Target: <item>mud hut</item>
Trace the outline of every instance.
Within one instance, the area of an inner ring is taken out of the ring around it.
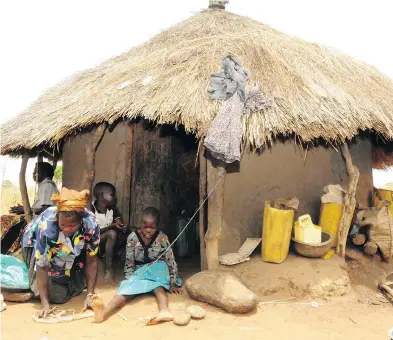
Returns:
[[[300,200],[300,213],[309,213],[316,219],[318,214],[321,191],[326,184],[337,183],[347,186],[349,173],[349,184],[361,204],[367,204],[372,190],[372,135],[387,141],[393,139],[393,82],[376,69],[333,50],[286,35],[256,21],[226,11],[213,1],[210,8],[161,33],[145,43],[92,69],[79,73],[50,89],[40,97],[23,113],[2,126],[1,154],[22,157],[21,186],[28,157],[39,154],[62,160],[64,165],[63,184],[74,189],[91,188],[94,182],[105,180],[115,184],[119,198],[119,206],[127,222],[135,226],[140,210],[147,205],[154,205],[161,209],[166,230],[172,237],[176,236],[173,216],[185,210],[187,202],[195,212],[211,190],[215,188],[199,213],[199,232],[201,254],[207,246],[208,267],[213,268],[218,264],[218,254],[237,250],[247,237],[260,236],[264,200],[296,195]],[[199,147],[220,107],[220,103],[210,100],[207,94],[211,74],[220,70],[221,60],[228,54],[234,55],[249,72],[251,80],[273,104],[270,108],[254,112],[242,118],[244,147],[241,163],[228,167],[217,164]],[[347,196],[347,204],[354,205],[354,196]],[[341,238],[345,240],[347,231],[343,230]]]

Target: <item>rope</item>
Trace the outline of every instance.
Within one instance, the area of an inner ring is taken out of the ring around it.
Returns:
[[[172,247],[175,243],[188,227],[189,225],[203,206],[213,192],[220,181],[224,178],[225,174],[223,174],[217,181],[211,190],[207,195],[196,211],[186,225],[179,234],[164,252],[155,260],[149,264],[149,266],[141,273],[137,275],[139,276],[143,274],[148,271],[150,267],[160,260]]]

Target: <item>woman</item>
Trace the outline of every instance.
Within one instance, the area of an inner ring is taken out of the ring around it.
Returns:
[[[130,234],[127,240],[125,270],[125,280],[121,282],[120,286],[114,298],[110,301],[108,305],[104,306],[100,297],[95,297],[92,304],[92,307],[95,313],[95,322],[102,322],[136,295],[153,292],[157,300],[159,311],[157,317],[151,320],[151,324],[155,324],[162,321],[172,321],[173,317],[168,308],[168,300],[167,291],[179,295],[182,282],[178,276],[177,265],[167,236],[163,233],[157,230],[159,225],[160,217],[159,211],[155,208],[145,208],[142,214],[142,219],[141,226],[134,232]]]
[[[73,191],[63,187],[60,194],[53,194],[52,199],[56,206],[48,208],[37,218],[28,225],[24,234],[22,254],[25,262],[29,269],[29,279],[31,289],[35,296],[40,296],[42,310],[37,313],[37,317],[46,317],[50,310],[50,303],[61,304],[80,294],[86,286],[85,281],[87,281],[87,296],[85,302],[84,309],[91,306],[91,301],[94,294],[97,272],[97,255],[100,239],[100,231],[93,214],[86,209],[87,199],[90,191],[85,190],[81,192]]]

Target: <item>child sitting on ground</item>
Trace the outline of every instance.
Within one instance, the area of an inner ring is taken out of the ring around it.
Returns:
[[[174,294],[181,294],[182,281],[178,275],[178,270],[174,255],[169,241],[167,236],[159,230],[160,214],[158,210],[153,207],[148,207],[142,213],[142,217],[140,227],[128,236],[126,249],[125,278],[120,284],[118,291],[111,301],[105,306],[100,296],[93,297],[93,302],[91,306],[95,313],[95,322],[102,322],[123,306],[130,300],[138,295],[149,293],[153,293],[157,299],[159,312],[156,317],[150,320],[148,324],[151,325],[173,320],[173,316],[169,310],[167,292]]]
[[[113,260],[116,250],[116,246],[120,247],[125,244],[128,230],[123,224],[121,215],[116,206],[117,200],[115,187],[111,184],[106,182],[99,182],[94,186],[93,193],[95,200],[92,206],[92,212],[95,214],[97,222],[100,228],[101,237],[100,240],[100,248],[105,247],[105,269],[104,282],[107,283],[113,284]]]

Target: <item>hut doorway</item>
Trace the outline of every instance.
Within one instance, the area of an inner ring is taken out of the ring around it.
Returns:
[[[199,163],[197,162],[198,148],[198,141],[194,134],[186,134],[183,127],[176,129],[172,127],[168,127],[167,133],[171,134],[172,142],[172,152],[174,159],[174,171],[171,180],[173,190],[175,194],[173,208],[173,227],[170,233],[170,239],[173,240],[178,237],[173,249],[178,262],[180,271],[184,274],[195,272],[200,270],[201,266],[199,224],[199,214],[195,214],[199,206]]]
[[[132,126],[133,136],[131,157],[132,161],[131,168],[131,194],[130,217],[131,225],[137,226],[140,221],[140,215],[144,208],[152,205],[161,211],[161,220],[160,224],[163,232],[167,234],[171,242],[178,238],[173,248],[181,272],[194,272],[200,270],[200,247],[199,224],[199,213],[192,219],[199,206],[199,163],[197,162],[198,142],[195,135],[186,133],[182,126],[175,127],[170,125],[157,126],[146,121],[142,121]],[[184,232],[180,232],[187,226]]]

